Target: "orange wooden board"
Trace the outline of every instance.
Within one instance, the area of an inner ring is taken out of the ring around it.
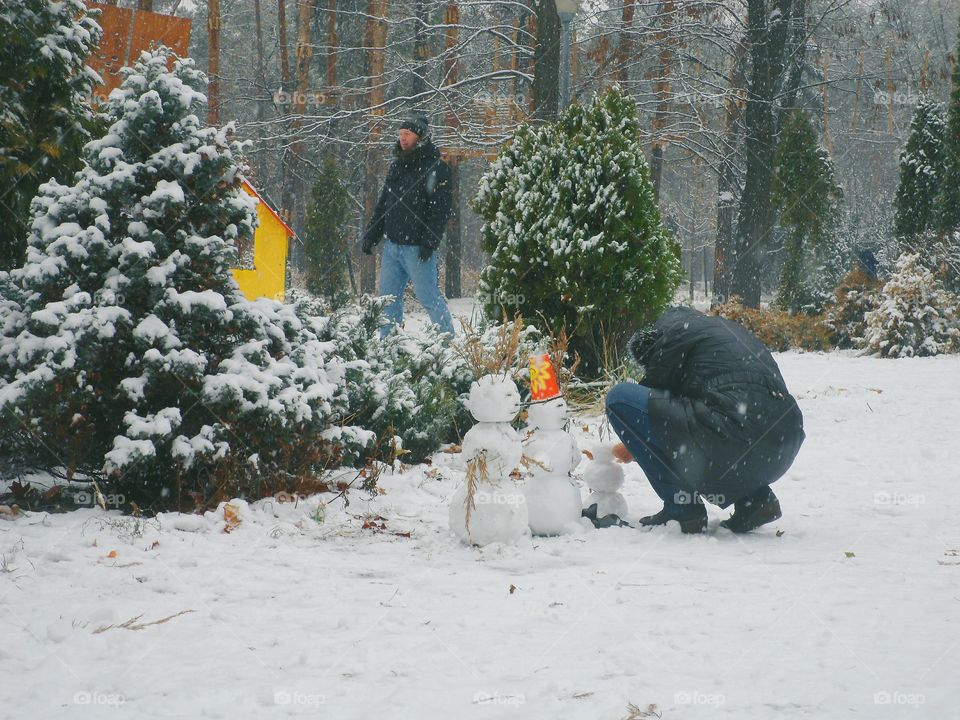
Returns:
[[[142,51],[162,44],[168,46],[180,57],[185,57],[188,51],[192,21],[188,18],[175,17],[156,13],[88,2],[88,7],[102,12],[97,20],[103,29],[103,37],[99,50],[88,59],[88,64],[101,75],[104,83],[93,90],[96,102],[102,102],[121,82],[120,68],[135,63]]]

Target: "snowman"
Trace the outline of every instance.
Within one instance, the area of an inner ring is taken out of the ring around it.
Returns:
[[[452,496],[449,517],[451,530],[465,543],[482,546],[497,542],[511,544],[529,533],[527,507],[523,493],[515,487],[510,475],[520,463],[522,455],[522,438],[510,424],[520,409],[520,396],[515,384],[509,377],[487,374],[472,384],[468,398],[463,402],[478,423],[465,434],[462,445],[462,456],[466,469],[466,481]]]
[[[584,483],[592,490],[582,504],[586,511],[596,504],[596,513],[592,516],[599,518],[612,514],[622,519],[626,517],[628,510],[626,499],[619,491],[624,483],[624,474],[622,466],[616,459],[613,453],[613,446],[601,445],[592,450],[592,460],[585,465],[583,476]]]
[[[580,528],[581,506],[580,492],[570,475],[581,459],[575,439],[567,432],[568,412],[567,404],[561,396],[547,355],[531,356],[531,393],[535,402],[529,407],[527,420],[530,433],[525,442],[524,450],[532,475],[524,488],[531,532],[538,536],[556,535]]]

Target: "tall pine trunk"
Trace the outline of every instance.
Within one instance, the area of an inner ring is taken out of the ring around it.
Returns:
[[[746,306],[756,307],[760,304],[762,259],[776,222],[776,212],[772,195],[773,163],[776,146],[777,119],[774,106],[780,88],[793,3],[802,0],[748,0],[748,26],[747,37],[751,66],[751,76],[747,91],[744,146],[745,160],[745,176],[743,193],[740,199],[738,225],[728,267],[731,273],[729,294],[740,298]]]
[[[553,0],[541,0],[536,6],[537,29],[534,62],[533,97],[534,101],[533,114],[536,121],[551,121],[557,118],[559,110],[559,75],[561,62],[560,53],[560,36],[561,28],[560,19]]]

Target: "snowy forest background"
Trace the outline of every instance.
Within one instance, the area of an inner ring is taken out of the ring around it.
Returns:
[[[872,249],[888,269],[896,259],[893,202],[899,175],[898,160],[920,95],[945,103],[955,60],[958,7],[947,0],[911,3],[824,0],[693,2],[583,3],[573,22],[572,98],[582,103],[615,82],[637,101],[642,138],[664,222],[680,242],[688,287],[725,297],[735,294],[756,305],[757,286],[748,279],[759,275],[765,295],[775,291],[786,256],[786,232],[776,228],[776,211],[765,206],[776,139],[790,110],[801,108],[814,124],[818,140],[830,155],[843,196],[839,224],[848,247]],[[246,153],[257,185],[282,209],[305,240],[312,190],[329,158],[349,195],[343,236],[327,240],[349,247],[360,290],[373,291],[377,268],[357,252],[357,239],[383,177],[399,120],[414,110],[428,114],[437,146],[457,152],[458,208],[442,263],[448,296],[471,294],[487,258],[479,243],[481,222],[470,205],[488,161],[522,121],[548,121],[559,112],[560,24],[553,2],[435,2],[246,0],[242,1],[130,0],[118,4],[193,18],[189,55],[211,76],[211,124],[236,119],[238,137],[252,141]],[[770,106],[773,135],[745,110],[751,92]],[[755,246],[756,258],[730,262],[739,244]],[[750,222],[738,223],[746,206],[757,209]],[[750,158],[764,158],[760,167],[751,167]],[[210,53],[211,38],[220,50]]]
[[[804,0],[791,2],[585,2],[574,20],[573,98],[582,102],[615,82],[637,100],[642,134],[664,222],[679,240],[690,286],[713,288],[716,246],[734,246],[744,198],[750,155],[770,156],[771,141],[758,134],[744,110],[749,93],[768,93],[778,127],[792,108],[803,108],[816,125],[818,139],[831,155],[843,194],[841,229],[851,246],[872,248],[889,267],[892,263],[894,196],[898,181],[898,159],[920,94],[946,102],[955,58],[958,7],[947,0],[914,3]],[[353,201],[348,238],[352,247],[382,176],[399,120],[413,109],[428,114],[437,146],[486,151],[511,135],[519,119],[546,120],[556,116],[560,26],[553,3],[473,2],[458,8],[455,34],[450,14],[455,4],[431,2],[253,2],[221,4],[220,117],[239,120],[239,134],[254,141],[249,156],[258,180],[279,203],[293,212],[295,229],[302,232],[309,191],[327,154],[332,154]],[[456,296],[472,291],[486,259],[478,243],[480,222],[468,205],[487,163],[481,158],[467,158],[459,165],[463,284],[447,280],[447,293]],[[765,293],[775,289],[785,257],[785,232],[769,232],[758,259]],[[207,3],[178,9],[194,16],[191,54],[204,68],[208,53]],[[769,80],[753,65],[751,32],[770,40]],[[747,13],[767,18],[780,11],[791,16],[787,28],[778,32],[770,22],[752,30]],[[380,69],[362,49],[381,41],[386,47]],[[363,282],[372,290],[373,268],[367,267]],[[163,13],[174,5],[157,0],[153,8]]]

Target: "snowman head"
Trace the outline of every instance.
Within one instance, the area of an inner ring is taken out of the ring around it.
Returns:
[[[547,430],[562,430],[567,422],[568,408],[565,401],[561,396],[548,400],[531,404],[528,409],[528,425],[533,428]]]
[[[613,464],[616,458],[613,453],[613,446],[608,444],[599,444],[590,449],[594,463],[607,464]]]
[[[521,404],[519,392],[513,380],[508,377],[497,375],[486,375],[481,377],[471,385],[468,398],[464,403],[467,408],[478,422],[511,422],[520,410]]]

